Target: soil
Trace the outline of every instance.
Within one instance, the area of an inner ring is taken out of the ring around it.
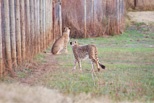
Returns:
[[[154,24],[154,11],[144,11],[142,12],[129,12],[128,15],[129,16],[131,21],[141,23],[150,24]]]

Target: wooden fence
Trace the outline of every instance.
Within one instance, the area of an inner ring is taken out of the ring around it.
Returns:
[[[71,28],[71,37],[80,37],[78,38],[87,37],[92,37],[106,35],[116,35],[122,33],[124,30],[125,25],[124,21],[125,9],[125,0],[63,0],[62,3],[62,12],[63,26],[70,26]]]
[[[129,10],[135,9],[138,10],[154,10],[154,0],[126,0],[127,8]]]
[[[9,73],[13,74],[15,68],[23,63],[32,59],[36,54],[45,50],[48,46],[52,44],[55,39],[60,35],[60,24],[58,21],[59,25],[55,21],[57,18],[55,15],[61,11],[61,9],[55,10],[55,7],[60,7],[60,3],[55,3],[54,1],[50,0],[0,0],[0,76],[1,78],[4,74]],[[59,32],[54,33],[58,27]],[[58,18],[59,22],[60,20],[60,16],[58,16]]]

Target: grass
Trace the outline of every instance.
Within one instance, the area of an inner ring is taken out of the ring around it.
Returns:
[[[40,86],[46,87],[50,89],[55,89],[68,96],[74,96],[72,97],[80,96],[82,93],[91,94],[91,98],[97,99],[99,97],[106,97],[111,100],[119,102],[120,101],[128,101],[133,102],[131,101],[137,102],[135,101],[151,103],[154,99],[154,39],[151,37],[154,37],[154,33],[150,32],[147,28],[140,28],[141,24],[136,24],[138,28],[130,28],[126,30],[124,34],[116,36],[102,38],[98,37],[97,38],[79,39],[71,39],[71,41],[77,40],[80,45],[93,44],[97,46],[98,52],[99,61],[107,67],[107,69],[100,72],[96,72],[96,75],[90,74],[91,66],[90,60],[86,60],[82,61],[83,72],[80,72],[78,68],[72,72],[72,70],[74,63],[74,59],[72,50],[70,45],[68,45],[68,54],[63,54],[61,55],[48,57],[48,61],[46,58],[46,55],[41,53],[35,56],[34,60],[41,65],[46,64],[52,70],[40,76],[40,78],[36,81],[34,81],[33,86],[42,85]],[[18,78],[23,79],[31,75],[32,71],[30,69],[26,69],[23,71],[17,71]],[[12,83],[17,82],[12,79],[8,78],[4,78],[3,81],[5,83]],[[55,60],[56,66],[49,66],[53,64],[47,64],[50,60]],[[47,48],[47,52],[50,53],[51,47]],[[146,31],[146,33],[140,33]],[[146,37],[148,34],[148,38]]]
[[[78,69],[74,71],[71,70],[74,63],[74,59],[71,47],[68,45],[68,55],[63,55],[55,57],[59,64],[59,69],[50,73],[48,73],[42,77],[42,79],[38,82],[47,87],[57,89],[61,92],[67,95],[74,94],[72,95],[77,95],[84,92],[87,93],[91,93],[94,97],[101,96],[107,96],[112,99],[118,101],[124,101],[126,100],[131,101],[152,102],[154,99],[154,49],[149,46],[154,44],[154,39],[150,38],[151,37],[154,36],[154,33],[149,33],[149,38],[145,38],[145,34],[142,34],[136,30],[128,30],[123,34],[118,36],[102,38],[98,37],[99,38],[79,39],[71,39],[71,41],[77,40],[79,44],[95,44],[98,49],[98,56],[100,60],[108,69],[106,70],[102,70],[98,73],[92,77],[91,72],[90,74],[91,65],[89,60],[82,61],[83,72],[81,73]]]

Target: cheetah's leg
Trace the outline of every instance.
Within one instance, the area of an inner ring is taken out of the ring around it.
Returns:
[[[91,61],[92,66],[91,73],[95,72],[94,71],[94,64],[92,60]]]
[[[97,60],[93,58],[92,60],[95,64],[96,62],[96,64],[98,71],[100,71],[100,67],[98,61]]]
[[[57,53],[58,54],[62,54],[60,52],[64,49],[61,47]]]
[[[82,71],[81,60],[78,60],[79,67],[80,71]]]
[[[67,53],[68,53],[67,47],[67,43],[64,43],[64,52]]]
[[[73,70],[77,69],[76,68],[77,59],[76,61],[75,59],[74,66],[72,69]]]

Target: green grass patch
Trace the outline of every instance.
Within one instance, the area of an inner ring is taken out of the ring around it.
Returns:
[[[103,63],[107,68],[107,70],[101,70],[101,72],[96,72],[96,75],[92,75],[90,72],[91,68],[91,64],[89,60],[83,60],[82,63],[83,72],[81,73],[78,66],[73,72],[72,70],[74,63],[74,59],[71,47],[69,44],[68,48],[68,55],[62,55],[55,57],[58,62],[58,69],[48,73],[48,74],[44,75],[42,79],[38,83],[47,87],[56,89],[63,93],[67,95],[73,94],[76,95],[83,92],[87,93],[91,93],[94,97],[99,96],[105,96],[109,97],[114,100],[119,101],[127,101],[125,100],[131,101],[152,102],[154,99],[154,48],[149,45],[154,45],[154,39],[149,38],[145,38],[145,34],[142,34],[136,30],[127,30],[124,34],[116,36],[110,37],[101,38],[99,37],[95,38],[81,39],[71,39],[71,41],[77,40],[79,44],[84,45],[89,44],[93,44],[97,46],[98,52],[98,57],[101,63]],[[44,55],[39,55],[35,58],[44,58]],[[150,37],[154,37],[154,33],[150,33]],[[139,26],[143,24],[135,24]],[[143,31],[148,31],[147,29]]]

